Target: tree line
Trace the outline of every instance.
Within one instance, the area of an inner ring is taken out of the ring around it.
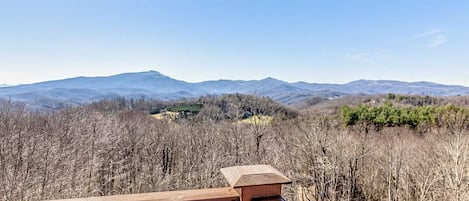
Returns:
[[[353,107],[347,106],[341,106],[341,115],[344,125],[348,126],[363,123],[368,125],[372,125],[376,128],[405,126],[414,129],[431,126],[446,126],[454,122],[455,118],[463,121],[469,125],[469,108],[467,107],[454,105],[438,106],[394,106],[391,102],[387,102],[379,106],[361,105]],[[453,121],[448,119],[453,117]]]

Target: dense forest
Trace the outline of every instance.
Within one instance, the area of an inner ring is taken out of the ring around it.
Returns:
[[[367,200],[371,201],[388,200],[451,200],[456,201],[469,200],[469,97],[443,97],[409,96],[390,94],[383,96],[359,96],[334,99],[313,98],[295,107],[288,107],[275,102],[268,98],[234,94],[166,102],[150,100],[128,100],[121,98],[93,103],[89,105],[68,108],[55,112],[42,112],[30,111],[24,104],[6,100],[0,100],[0,200],[38,200],[189,189],[227,186],[218,169],[228,166],[254,164],[270,164],[292,179],[293,183],[284,187],[285,197],[289,200]],[[257,116],[271,116],[271,121],[248,121]],[[177,118],[154,118],[164,113],[175,113]]]

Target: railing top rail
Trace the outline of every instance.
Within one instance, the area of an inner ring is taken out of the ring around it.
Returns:
[[[77,198],[73,199],[53,200],[50,201],[239,201],[239,194],[232,188],[228,187],[226,188],[198,189],[196,190],[171,191],[163,192],[148,193],[134,194],[120,195],[106,196],[97,197]]]

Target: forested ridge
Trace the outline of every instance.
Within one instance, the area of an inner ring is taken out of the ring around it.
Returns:
[[[272,165],[292,179],[293,183],[284,189],[285,197],[292,200],[469,200],[469,160],[468,97],[446,97],[402,96],[398,95],[346,97],[340,99],[312,101],[300,108],[289,108],[267,98],[235,94],[166,102],[140,99],[134,100],[118,99],[98,102],[85,106],[67,108],[57,112],[40,113],[27,110],[24,104],[5,100],[0,101],[0,200],[37,200],[176,190],[227,186],[219,171],[221,167],[262,163]],[[176,119],[156,119],[151,115],[167,111],[189,114]],[[238,123],[255,115],[272,116],[270,123]]]

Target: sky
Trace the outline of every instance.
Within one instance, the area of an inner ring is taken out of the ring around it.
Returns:
[[[222,79],[249,80],[271,77],[291,82],[302,81],[317,83],[344,83],[360,79],[382,80],[425,81],[469,86],[469,1],[397,0],[388,1],[366,0],[309,0],[305,1],[293,0],[171,0],[165,1],[121,0],[34,0],[0,0],[0,83],[19,84],[81,76],[103,76],[121,73],[155,70],[174,78],[191,82]]]

